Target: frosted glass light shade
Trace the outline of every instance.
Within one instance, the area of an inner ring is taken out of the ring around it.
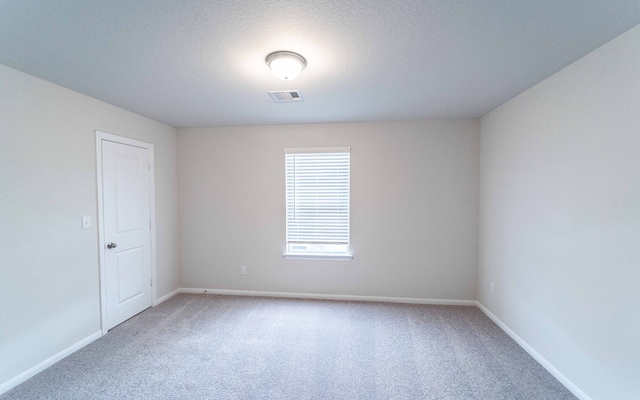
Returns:
[[[296,53],[284,51],[280,51],[269,54],[266,59],[266,63],[272,71],[276,77],[285,80],[295,79],[306,66],[306,60],[300,55]]]

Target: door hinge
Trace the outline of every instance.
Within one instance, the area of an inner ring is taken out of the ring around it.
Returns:
[[[151,221],[149,221],[149,229],[151,229]]]
[[[151,278],[150,283],[151,288],[153,285],[153,281]]]
[[[148,163],[148,171],[150,171],[150,163]]]

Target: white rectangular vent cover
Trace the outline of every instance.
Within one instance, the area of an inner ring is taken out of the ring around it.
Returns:
[[[304,100],[299,90],[287,90],[285,91],[269,91],[268,93],[271,97],[276,103],[289,102],[295,102]]]

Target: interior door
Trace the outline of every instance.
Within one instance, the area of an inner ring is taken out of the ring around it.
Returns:
[[[152,305],[151,282],[150,190],[149,151],[143,148],[102,140],[103,206],[104,220],[103,227],[104,231],[106,312],[107,329],[110,329],[149,307]]]

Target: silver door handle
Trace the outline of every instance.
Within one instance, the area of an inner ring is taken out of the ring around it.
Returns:
[[[109,242],[106,247],[109,249],[112,249],[117,247],[117,244],[112,242]]]

